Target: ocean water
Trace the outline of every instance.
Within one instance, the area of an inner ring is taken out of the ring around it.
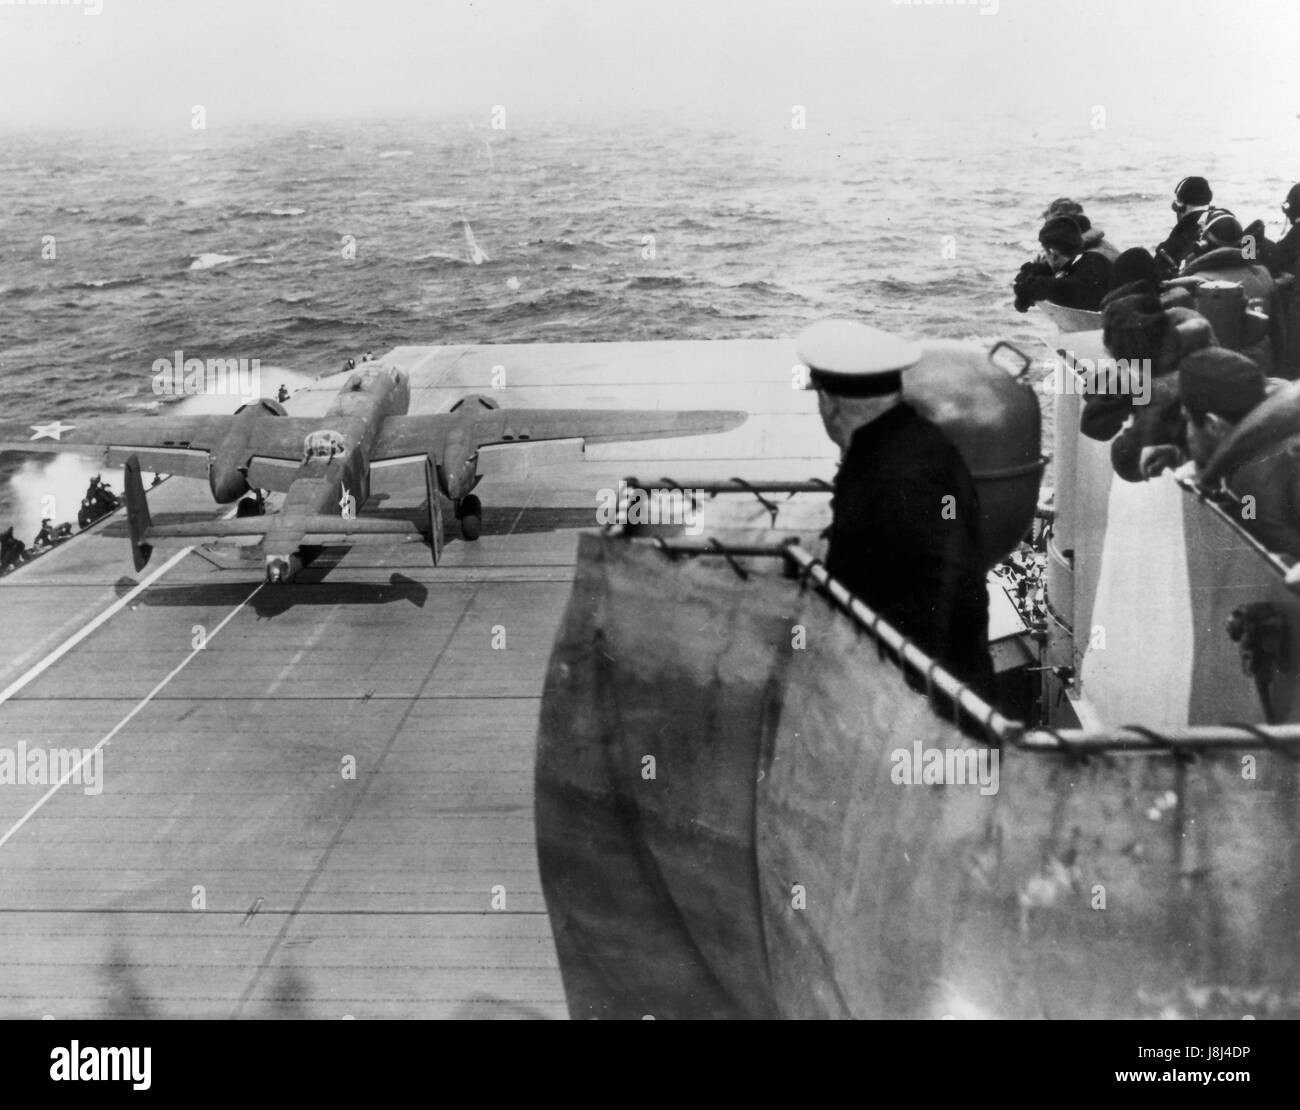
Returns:
[[[959,126],[858,122],[796,131],[785,118],[765,127],[647,116],[616,121],[513,120],[505,131],[462,119],[227,129],[151,138],[84,133],[0,134],[4,204],[0,209],[0,392],[5,420],[155,410],[151,364],[182,349],[187,357],[247,358],[310,377],[338,371],[347,357],[406,344],[741,338],[789,335],[822,316],[844,315],[915,337],[1008,338],[1031,347],[1052,329],[1035,313],[1014,312],[1009,280],[1035,248],[1040,212],[1054,196],[1074,195],[1117,246],[1152,245],[1168,231],[1171,186],[1186,173],[1203,172],[1244,222],[1262,215],[1279,231],[1278,204],[1300,168],[1290,161],[1300,120],[1281,120],[1220,135],[993,119]],[[9,456],[0,461],[0,524],[31,515],[24,499],[44,466]]]

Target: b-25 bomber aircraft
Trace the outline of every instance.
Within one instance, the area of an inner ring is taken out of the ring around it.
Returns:
[[[465,540],[480,536],[482,505],[472,491],[479,482],[479,450],[485,446],[562,439],[609,442],[719,433],[741,425],[747,414],[728,410],[662,411],[500,408],[489,396],[470,394],[458,400],[447,413],[409,415],[410,385],[405,371],[373,362],[351,375],[322,417],[293,417],[277,402],[264,398],[244,405],[233,414],[103,418],[32,425],[0,424],[0,450],[70,452],[125,466],[124,485],[133,562],[138,572],[148,563],[156,538],[257,539],[265,557],[267,581],[289,582],[303,566],[303,548],[330,538],[381,534],[422,535],[438,563],[442,546],[441,494],[451,502]],[[234,519],[164,524],[152,522],[141,479],[141,469],[207,480],[217,503],[239,502]],[[407,520],[360,516],[380,472],[386,489],[424,482],[427,513],[424,530]],[[262,515],[262,490],[286,493],[280,510]]]

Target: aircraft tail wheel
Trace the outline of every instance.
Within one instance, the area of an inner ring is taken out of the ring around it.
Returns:
[[[465,540],[470,541],[477,540],[481,533],[481,521],[482,507],[479,498],[471,494],[462,499],[458,506],[462,535]]]
[[[263,510],[256,497],[248,496],[241,499],[236,506],[236,518],[242,518],[261,515]]]

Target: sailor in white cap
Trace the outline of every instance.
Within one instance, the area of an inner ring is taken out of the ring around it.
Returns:
[[[983,696],[992,697],[993,673],[987,638],[988,597],[981,552],[981,514],[974,481],[960,453],[943,432],[904,400],[903,375],[924,356],[918,345],[860,323],[827,319],[808,328],[796,340],[797,355],[808,368],[809,388],[816,389],[827,434],[842,450],[841,466],[836,477],[827,571],[914,643]]]
[[[858,428],[901,402],[902,372],[920,360],[922,352],[918,345],[866,325],[847,320],[831,319],[812,325],[797,338],[797,353],[802,363],[808,367],[809,388],[817,389],[821,414],[829,436],[843,451],[847,452],[852,434]]]

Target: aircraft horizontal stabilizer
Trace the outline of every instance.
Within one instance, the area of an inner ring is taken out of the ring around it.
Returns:
[[[348,519],[338,515],[314,514],[294,523],[301,523],[308,542],[314,542],[314,536],[392,535],[423,536],[421,530],[413,523],[404,519],[386,519],[371,517],[364,517]]]
[[[204,538],[208,539],[261,538],[270,530],[269,520],[274,518],[245,517],[206,521],[202,520],[149,526],[147,532],[147,538]]]

